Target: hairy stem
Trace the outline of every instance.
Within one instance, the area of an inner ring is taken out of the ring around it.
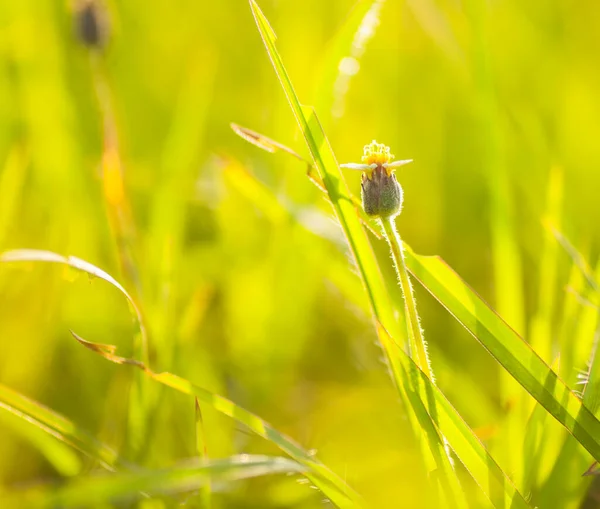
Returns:
[[[403,245],[395,227],[394,218],[381,218],[381,222],[391,251],[394,264],[404,299],[410,351],[411,356],[420,368],[429,378],[433,380],[433,375],[427,350],[427,345],[424,338],[423,331],[421,327],[412,286],[405,263]]]

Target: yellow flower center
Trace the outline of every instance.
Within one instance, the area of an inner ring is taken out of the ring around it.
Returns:
[[[374,139],[371,144],[364,146],[364,154],[361,160],[366,164],[375,164],[380,165],[391,162],[394,158],[394,155],[390,153],[390,148],[382,144],[378,144]]]

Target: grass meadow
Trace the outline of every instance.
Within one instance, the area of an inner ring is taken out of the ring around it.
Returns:
[[[591,509],[600,507],[600,407],[600,205],[600,3],[553,0],[199,0],[5,0],[0,3],[0,507],[9,508],[389,509]],[[402,213],[367,215],[375,195],[396,178],[403,192]],[[388,145],[395,157],[368,152],[371,139]],[[392,172],[385,164],[412,159]]]

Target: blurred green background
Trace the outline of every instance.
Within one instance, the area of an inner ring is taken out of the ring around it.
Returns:
[[[306,165],[283,154],[267,154],[234,135],[230,121],[268,135],[309,158],[263,46],[246,1],[132,0],[105,3],[109,34],[104,48],[86,48],[76,36],[74,13],[82,5],[64,0],[6,0],[0,3],[0,249],[35,248],[81,257],[110,273],[133,293],[142,308],[149,329],[151,366],[177,373],[248,408],[298,440],[378,507],[429,507],[427,482],[415,443],[385,367],[360,286],[329,206],[305,175]],[[564,345],[575,351],[559,368],[571,385],[594,340],[565,325],[570,259],[556,246],[543,221],[564,231],[592,264],[600,246],[598,191],[600,187],[600,3],[551,0],[408,0],[404,1],[304,0],[263,0],[260,4],[278,36],[278,46],[301,100],[314,104],[340,162],[360,162],[363,145],[374,139],[390,145],[396,157],[416,160],[397,172],[405,192],[405,207],[397,222],[400,235],[419,253],[440,255],[521,334],[533,342],[541,328],[550,340],[537,350],[547,362],[555,362]],[[136,329],[122,295],[108,285],[54,265],[1,265],[0,270],[0,382],[65,415],[106,442],[150,466],[165,466],[195,454],[193,400],[159,389],[143,444],[132,443],[127,431],[128,394],[133,378],[130,370],[104,362],[73,341],[69,328],[92,341],[116,344],[124,354],[132,354]],[[486,443],[509,462],[515,452],[497,446],[510,405],[497,363],[423,290],[416,288],[420,310],[439,386]],[[0,484],[6,489],[21,489],[95,469],[97,465],[78,456],[59,461],[38,434],[11,415],[0,412]],[[258,478],[215,488],[215,508],[322,508],[322,495],[292,477]],[[242,452],[275,453],[274,448],[206,408],[205,421],[208,452],[214,459]],[[393,295],[402,306],[386,246],[375,241]],[[352,191],[359,194],[360,174],[346,173]],[[485,503],[473,493],[474,505]]]

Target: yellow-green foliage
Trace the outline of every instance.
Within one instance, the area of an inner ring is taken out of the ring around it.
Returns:
[[[600,3],[588,2],[449,0],[264,0],[258,5],[241,0],[196,1],[172,0],[6,0],[0,3],[0,507],[166,507],[309,509],[325,506],[386,508],[505,507],[576,508],[597,489],[584,473],[600,455],[598,340],[600,213],[598,206],[600,146]],[[420,316],[409,317],[414,341],[423,327],[432,367],[409,355],[403,297],[380,225],[360,211],[361,174],[336,165],[354,160],[372,138],[390,145],[398,160],[415,160],[395,172],[404,192],[404,208],[395,222],[402,239]]]

